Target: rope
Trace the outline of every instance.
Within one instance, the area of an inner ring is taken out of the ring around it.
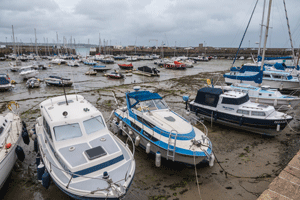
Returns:
[[[198,179],[197,171],[195,159],[195,154],[193,151],[194,163],[195,169],[195,173],[197,185],[198,192],[199,194],[200,200],[203,199],[201,197],[201,193],[199,184]]]
[[[241,41],[237,52],[235,56],[234,60],[232,64],[232,68],[235,62],[241,46],[243,41],[248,28],[250,23],[255,10],[258,2],[258,0],[257,0],[253,10],[250,18],[245,31],[244,33]]]
[[[232,174],[226,171],[220,163],[218,159],[217,158],[216,154],[212,151],[218,164],[225,173],[226,179],[228,174],[229,175],[236,178],[242,178],[253,179],[268,178],[275,174],[279,171],[284,169],[286,166],[286,164],[287,164],[294,158],[290,158],[288,162],[284,165],[276,170],[277,171],[272,171],[274,172],[270,174],[264,173],[260,175],[255,177],[239,176]]]

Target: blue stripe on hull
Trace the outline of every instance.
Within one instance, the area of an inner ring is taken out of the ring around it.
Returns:
[[[96,171],[100,170],[107,167],[117,163],[118,162],[122,161],[124,158],[124,156],[122,155],[120,156],[119,156],[113,159],[92,167],[76,172],[73,173],[79,175],[84,175],[95,172]],[[79,176],[74,175],[74,179],[75,178]]]
[[[131,126],[131,122],[130,120],[126,118],[122,118],[121,116],[116,113],[113,113],[128,126],[133,130],[139,134],[141,136],[155,145],[165,150],[169,149],[168,148],[168,144],[160,140],[158,140],[155,138],[156,140],[154,141],[152,137],[148,138],[147,135],[143,134],[144,129],[141,129],[141,131],[136,130],[135,128]],[[192,155],[206,157],[205,153],[203,152],[198,152],[200,151],[194,152],[190,150],[177,147],[176,146],[175,152],[183,155],[194,156]],[[210,156],[212,152],[212,151],[210,147],[209,149],[208,147],[207,152]],[[190,139],[192,139],[191,137]],[[172,145],[171,147],[173,147]]]

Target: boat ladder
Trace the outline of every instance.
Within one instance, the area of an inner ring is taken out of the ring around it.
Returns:
[[[178,132],[175,130],[171,130],[170,134],[169,135],[168,143],[167,156],[167,160],[172,159],[173,162],[175,159],[175,157],[176,143]]]

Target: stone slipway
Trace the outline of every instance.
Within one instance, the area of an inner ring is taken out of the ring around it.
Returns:
[[[258,199],[259,200],[300,200],[300,150],[279,175],[279,176],[274,179],[267,190],[264,191]]]

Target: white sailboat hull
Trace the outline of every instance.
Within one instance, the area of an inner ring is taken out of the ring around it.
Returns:
[[[263,79],[262,84],[263,85],[269,85],[271,88],[278,89],[293,90],[300,89],[300,82],[298,81],[299,82],[283,81],[279,81]],[[258,86],[260,85],[252,81],[243,81],[234,79],[226,78],[225,76],[225,83],[227,84],[242,83],[249,84],[254,86]]]

